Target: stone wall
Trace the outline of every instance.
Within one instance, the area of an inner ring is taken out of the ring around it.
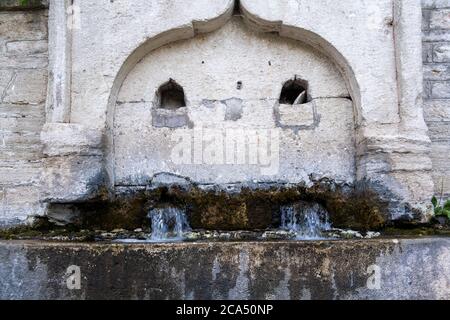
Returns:
[[[423,42],[424,52],[423,59],[424,63],[425,97],[424,107],[425,117],[430,131],[429,132],[432,143],[433,174],[437,195],[443,192],[446,196],[450,196],[450,178],[449,174],[450,170],[450,0],[423,0]]]
[[[39,186],[42,158],[40,139],[40,133],[45,120],[45,103],[47,87],[47,68],[48,64],[47,43],[48,35],[47,28],[48,14],[46,8],[42,9],[42,1],[38,7],[35,0],[33,6],[22,8],[18,6],[18,1],[3,1],[0,5],[0,225],[22,222],[28,215],[43,214],[43,208],[39,203]]]
[[[349,0],[331,2],[326,0],[283,1],[245,0],[204,0],[200,1],[176,0],[169,2],[142,0],[118,0],[105,4],[99,1],[79,0],[73,16],[66,14],[70,9],[70,1],[51,0],[50,5],[50,30],[51,40],[50,69],[52,74],[49,107],[50,115],[43,134],[44,151],[47,156],[44,179],[46,185],[43,200],[49,204],[68,205],[89,201],[106,194],[105,188],[112,196],[120,185],[117,170],[115,106],[126,78],[139,63],[156,49],[180,40],[194,40],[195,36],[226,28],[234,13],[239,14],[245,23],[258,31],[276,33],[282,38],[299,41],[316,49],[336,65],[342,73],[354,105],[356,182],[370,182],[370,187],[391,204],[388,210],[391,218],[426,218],[431,212],[430,200],[435,190],[431,175],[432,164],[428,154],[430,144],[421,104],[422,86],[421,40],[422,14],[420,0],[377,0],[369,3]],[[244,86],[238,85],[245,75],[238,72],[236,62],[231,70],[238,76],[230,84],[243,93],[253,81],[243,81]],[[190,71],[196,79],[209,64],[206,58]],[[321,152],[317,162],[330,162],[329,155]],[[329,180],[336,181],[335,170],[325,174]],[[262,178],[251,182],[259,188],[265,184]],[[303,183],[310,186],[315,176],[309,177]],[[138,179],[147,180],[145,172],[139,172]],[[268,59],[264,59],[265,68],[269,68]],[[283,177],[272,182],[284,183]],[[186,90],[188,103],[190,90]],[[212,176],[217,172],[210,170]]]
[[[48,67],[48,16],[46,0],[32,0],[27,7],[20,6],[20,0],[0,0],[0,225],[22,221],[29,215],[44,214],[44,208],[39,202],[39,193],[45,189],[39,185],[43,158],[40,141],[40,133],[45,120],[45,103]],[[425,115],[432,143],[433,174],[436,187],[436,193],[440,194],[443,189],[445,196],[450,196],[450,181],[448,175],[450,165],[450,0],[422,0],[423,8],[424,75],[425,81]],[[95,118],[95,112],[99,111],[99,124],[103,123],[107,113],[103,109],[110,92],[111,83],[129,53],[141,41],[178,25],[176,18],[164,28],[157,22],[157,27],[135,28],[132,33],[125,30],[126,34],[107,33],[92,27],[92,32],[103,37],[109,37],[95,43],[101,43],[107,47],[93,48],[112,55],[106,60],[90,47],[86,49],[81,45],[79,56],[75,55],[76,65],[75,71],[80,71],[74,79],[80,84],[78,92],[84,92],[83,99],[75,99],[79,105],[72,114],[71,125],[83,124],[84,119]],[[112,14],[117,10],[131,12],[139,17],[138,13],[146,14],[139,5],[127,7],[127,1],[109,4]],[[109,90],[103,88],[90,90],[95,99],[91,99],[83,88],[93,83],[105,83],[94,77],[103,74]],[[215,10],[198,2],[192,12],[212,10],[214,14],[205,12],[206,17],[215,16],[222,8],[219,4]],[[75,34],[74,44],[92,43],[86,40],[92,36],[84,29]],[[119,42],[130,47],[118,50],[111,50],[119,45],[114,39],[114,34],[118,38],[129,36],[137,39]],[[131,23],[128,17],[119,15],[121,20],[103,19],[115,26]],[[318,33],[326,33],[333,29],[323,24],[318,25]],[[90,82],[83,78],[84,70],[92,70],[86,77],[93,77]],[[386,112],[379,111],[375,120],[384,119]],[[360,47],[352,47],[350,51],[359,51],[366,42],[360,41]],[[381,70],[372,73],[381,74],[386,83],[386,72]],[[346,40],[336,44],[343,44],[342,51],[348,50]],[[356,29],[352,24],[351,31],[363,27],[367,24],[363,21]],[[371,116],[379,109],[374,107],[366,116]],[[150,35],[137,33],[152,30]],[[92,7],[93,15],[101,11]],[[70,185],[73,190],[74,181],[68,178]],[[186,16],[185,22],[193,20],[191,16]],[[111,25],[104,25],[105,30],[111,30]],[[119,52],[122,56],[116,57],[111,54]],[[85,57],[80,53],[88,53],[89,59]],[[357,52],[355,56],[360,57],[365,55]],[[395,95],[389,92],[386,99]],[[93,110],[92,105],[96,105],[98,110]],[[106,67],[106,71],[95,68]],[[393,102],[385,105],[397,106]],[[427,193],[419,188],[422,195]],[[388,92],[381,87],[380,92]],[[144,20],[134,19],[137,23]],[[385,66],[385,62],[376,65]],[[93,127],[102,127],[96,123]],[[390,43],[380,38],[383,43]],[[288,22],[295,26],[295,22]],[[371,90],[362,90],[367,93]],[[385,33],[382,29],[380,35]],[[392,88],[397,86],[389,84]]]

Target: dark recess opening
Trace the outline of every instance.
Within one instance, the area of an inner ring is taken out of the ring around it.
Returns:
[[[292,105],[297,104],[302,104],[308,102],[307,84],[305,81],[294,79],[295,80],[290,80],[285,83],[282,89],[279,101],[280,104],[288,104]]]
[[[159,108],[174,110],[186,106],[185,97],[183,88],[172,79],[170,79],[167,83],[163,84],[158,90],[157,94],[158,100],[158,104]]]
[[[235,3],[233,11],[233,15],[241,15],[240,2],[240,0],[235,0]]]

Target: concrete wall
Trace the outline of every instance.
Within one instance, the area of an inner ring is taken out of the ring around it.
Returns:
[[[425,118],[428,124],[430,137],[432,141],[432,151],[433,173],[435,184],[436,193],[439,194],[443,191],[446,196],[450,196],[450,0],[423,0],[423,50],[424,72],[425,87],[424,98],[424,108]]]
[[[47,88],[47,67],[48,63],[47,46],[47,10],[33,7],[23,11],[16,6],[18,1],[7,1],[0,6],[0,225],[22,221],[29,215],[38,215],[43,213],[43,207],[39,204],[40,177],[42,162],[40,135],[45,119],[45,103]]]

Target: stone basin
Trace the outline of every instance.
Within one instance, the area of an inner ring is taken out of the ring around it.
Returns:
[[[33,241],[0,241],[0,299],[306,299],[450,299],[450,238],[436,237],[417,239],[377,239],[369,240],[262,242],[207,242],[151,244],[72,243]]]

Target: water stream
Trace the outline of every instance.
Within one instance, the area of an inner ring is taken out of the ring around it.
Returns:
[[[331,225],[329,221],[328,213],[323,207],[318,204],[303,202],[287,205],[281,207],[281,224],[279,230],[287,231],[295,234],[295,240],[321,240],[327,238],[326,231],[331,230]],[[167,206],[165,207],[151,209],[148,213],[148,217],[151,223],[151,232],[144,240],[126,239],[117,240],[120,242],[127,243],[132,243],[147,242],[151,243],[172,242],[188,241],[193,239],[192,235],[202,236],[202,231],[198,232],[192,232],[186,212],[182,209],[174,207]]]
[[[178,208],[172,207],[167,207],[163,208],[157,208],[150,210],[148,216],[151,221],[152,231],[151,235],[150,240],[155,242],[182,241],[185,233],[191,231],[186,214],[183,210]]]
[[[320,240],[326,238],[324,232],[331,229],[331,225],[328,216],[328,212],[318,204],[298,203],[293,205],[283,206],[281,209],[281,229],[289,231],[293,231],[296,235],[297,240]]]

